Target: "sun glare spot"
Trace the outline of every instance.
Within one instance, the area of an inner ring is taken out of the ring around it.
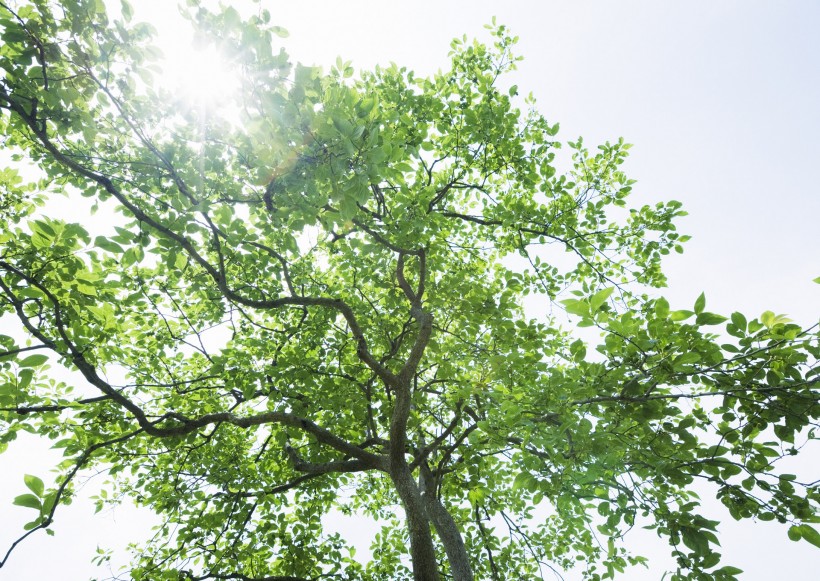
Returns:
[[[197,109],[210,115],[229,114],[236,109],[235,101],[241,85],[240,77],[235,67],[214,46],[192,47],[177,46],[173,53],[167,53],[166,75],[167,87],[175,93],[181,105]]]

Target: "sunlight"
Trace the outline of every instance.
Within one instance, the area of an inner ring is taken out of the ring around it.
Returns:
[[[166,58],[163,84],[175,93],[181,104],[194,108],[209,115],[228,116],[236,109],[235,101],[241,86],[241,79],[237,67],[232,65],[214,45],[199,46],[176,43],[172,50],[166,50]]]

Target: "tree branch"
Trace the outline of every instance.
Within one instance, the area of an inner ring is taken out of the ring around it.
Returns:
[[[74,466],[59,485],[56,491],[50,508],[41,522],[14,541],[0,562],[0,570],[5,565],[14,549],[29,536],[38,530],[45,529],[53,522],[53,518],[57,507],[65,493],[67,487],[79,471],[90,459],[94,452],[102,448],[116,444],[127,440],[142,432],[144,430],[138,429],[118,438],[95,444],[88,447],[75,462]]]
[[[157,219],[151,216],[134,203],[116,187],[109,177],[87,168],[75,161],[59,150],[49,137],[44,128],[38,127],[36,120],[8,95],[4,88],[0,87],[0,97],[9,104],[9,108],[23,120],[54,159],[72,171],[99,184],[104,190],[116,199],[138,219],[179,244],[191,258],[209,274],[223,295],[228,299],[246,306],[261,309],[275,309],[285,306],[323,306],[340,312],[347,322],[357,342],[357,356],[387,383],[393,386],[397,379],[394,374],[376,360],[369,351],[365,337],[352,308],[342,300],[328,297],[306,297],[294,296],[263,300],[255,300],[242,296],[229,287],[224,272],[213,265],[197,251],[192,242],[163,224]]]
[[[227,423],[244,428],[269,423],[274,423],[297,428],[312,435],[320,442],[326,444],[343,453],[366,462],[373,468],[381,468],[383,464],[383,457],[364,451],[359,447],[340,438],[309,420],[292,414],[281,412],[269,412],[247,417],[241,417],[229,412],[214,413],[191,419],[174,412],[168,413],[153,421],[149,420],[142,409],[100,377],[94,365],[89,362],[82,351],[72,342],[65,330],[58,299],[42,284],[7,263],[0,261],[0,267],[12,272],[43,292],[52,304],[55,320],[55,325],[67,352],[62,351],[57,344],[31,323],[24,311],[22,303],[0,277],[0,286],[14,306],[19,318],[29,332],[44,344],[50,347],[55,353],[68,357],[88,381],[115,402],[132,414],[140,426],[147,434],[159,437],[171,437],[185,435],[206,426],[217,423]],[[179,425],[171,427],[163,427],[158,425],[164,421],[173,421]]]

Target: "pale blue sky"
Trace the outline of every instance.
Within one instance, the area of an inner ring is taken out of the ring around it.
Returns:
[[[693,237],[684,255],[669,258],[670,298],[673,308],[689,308],[701,291],[706,291],[710,311],[742,310],[753,317],[768,309],[789,314],[805,325],[815,321],[820,313],[820,286],[810,281],[820,275],[820,195],[817,176],[820,162],[820,2],[735,0],[678,2],[649,0],[459,2],[294,1],[262,3],[292,35],[283,42],[296,60],[330,64],[338,54],[358,68],[394,61],[424,74],[446,66],[450,39],[456,35],[480,36],[493,15],[521,38],[517,52],[526,58],[510,82],[537,95],[541,112],[561,125],[560,140],[583,136],[590,145],[622,136],[635,145],[626,171],[636,180],[635,203],[678,198],[690,213],[679,228]],[[91,573],[87,564],[97,544],[142,527],[127,510],[120,512],[118,526],[111,526],[111,516],[92,521],[87,503],[78,503],[56,518],[56,538],[39,535],[27,542],[0,576],[3,580],[84,579]],[[790,543],[784,529],[770,523],[728,523],[721,528],[726,561],[745,569],[743,581],[815,580],[820,553],[806,543]],[[652,547],[652,534],[638,532],[634,541],[661,557],[647,573],[631,573],[628,579],[660,579],[667,551],[664,543]],[[9,452],[2,458],[4,475],[45,470],[32,465],[35,454]],[[24,522],[25,509],[11,509],[0,503],[1,539],[10,535],[8,522]],[[139,16],[158,12],[171,1],[134,0]],[[20,493],[21,480],[4,476],[0,485],[4,499]],[[816,480],[817,463],[797,466]],[[158,23],[174,34],[174,26],[165,15]]]

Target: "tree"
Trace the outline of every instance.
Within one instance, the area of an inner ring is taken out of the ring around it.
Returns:
[[[136,555],[131,575],[135,579],[473,579],[514,579],[538,576],[545,567],[570,568],[580,556],[590,579],[609,578],[642,558],[626,553],[620,538],[637,523],[647,523],[668,539],[679,564],[675,579],[733,579],[739,570],[720,564],[714,522],[699,515],[693,482],[710,481],[733,517],[782,521],[791,537],[820,545],[816,530],[818,487],[779,470],[776,462],[814,439],[818,416],[816,327],[805,329],[769,311],[755,319],[709,313],[702,295],[690,310],[676,310],[648,290],[665,285],[660,259],[686,241],[673,226],[682,206],[675,201],[628,209],[631,182],[620,169],[630,147],[621,140],[590,152],[581,141],[569,142],[569,169],[559,172],[557,131],[526,98],[521,112],[516,87],[502,89],[504,74],[515,67],[514,39],[503,26],[491,26],[491,45],[454,40],[451,69],[426,79],[393,65],[357,75],[343,61],[327,74],[272,51],[271,36],[283,33],[264,11],[246,21],[231,7],[215,13],[193,6],[190,19],[243,73],[238,102],[220,104],[223,113],[187,107],[151,79],[156,56],[147,25],[110,20],[101,1],[0,2],[0,132],[22,168],[2,170],[0,293],[4,325],[15,317],[21,332],[0,336],[0,447],[22,430],[53,440],[66,456],[53,483],[28,474],[16,503],[34,511],[23,538],[49,526],[81,470],[107,470],[107,502],[128,497],[163,516],[157,538]],[[332,511],[362,513],[384,524],[369,564],[355,561],[340,535],[323,534],[321,518]],[[105,224],[68,222],[53,215],[49,201],[60,195],[88,198],[107,217]],[[563,311],[604,339],[594,348],[561,326]]]

